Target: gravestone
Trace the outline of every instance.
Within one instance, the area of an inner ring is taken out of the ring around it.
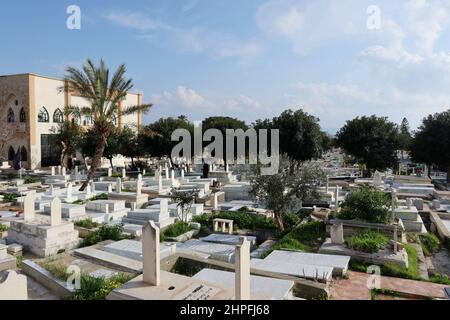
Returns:
[[[66,168],[64,167],[62,167],[62,176],[66,176]]]
[[[56,168],[58,168],[58,175],[61,175],[61,166],[60,165]]]
[[[79,174],[79,167],[77,166],[75,166],[75,179],[77,179]]]
[[[62,223],[61,204],[61,200],[57,197],[56,197],[52,200],[51,205],[51,211],[50,215],[51,221],[50,225],[53,226],[57,226],[61,224]]]
[[[91,190],[91,192],[93,193],[97,192],[95,190],[95,184],[93,180],[90,182]]]
[[[185,180],[184,179],[185,177],[185,173],[184,169],[181,169],[181,179]]]
[[[338,210],[339,208],[339,186],[336,186],[335,191],[335,209]]]
[[[213,210],[218,210],[218,197],[217,193],[214,193],[213,196]]]
[[[67,188],[66,195],[67,199],[71,199],[72,198],[73,188],[72,184],[73,183],[69,182]]]
[[[143,229],[142,236],[142,244],[143,266],[143,282],[152,286],[160,286],[160,231],[153,221],[149,221]]]
[[[108,177],[112,177],[112,168],[108,168],[108,174],[107,172],[108,176]]]
[[[121,178],[117,178],[116,183],[116,193],[121,193],[122,191],[122,183]]]
[[[245,237],[241,237],[239,245],[236,246],[235,255],[235,300],[250,300],[250,243]]]
[[[142,175],[140,174],[139,173],[138,178],[136,184],[136,193],[138,196],[142,194]]]
[[[89,183],[86,188],[86,196],[90,196],[92,192],[91,187],[91,186]]]
[[[51,176],[55,176],[55,168],[53,165],[51,168]]]
[[[34,192],[30,192],[25,196],[24,201],[24,220],[27,221],[34,220],[35,218],[35,194]]]
[[[334,244],[340,244],[340,245],[345,243],[344,236],[343,228],[343,224],[342,223],[339,223],[331,225],[330,229],[331,241]]]
[[[146,174],[146,169],[143,169],[142,174],[144,177]]]
[[[166,165],[165,170],[165,178],[168,179],[169,179],[169,169]]]
[[[381,175],[377,170],[374,174],[373,180],[373,184],[376,186],[378,186],[382,184],[382,180]]]
[[[329,191],[329,178],[327,174],[326,179],[326,187],[325,192],[328,193]]]
[[[173,185],[175,181],[175,172],[172,168],[171,173],[171,181]]]
[[[122,178],[126,178],[126,169],[124,168],[122,168]]]

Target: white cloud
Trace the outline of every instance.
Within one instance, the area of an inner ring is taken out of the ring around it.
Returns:
[[[187,88],[184,86],[178,86],[177,91],[178,98],[188,107],[198,107],[204,104],[205,103],[205,99],[198,93],[194,90]]]
[[[245,95],[240,95],[239,97],[226,99],[224,103],[224,107],[228,110],[239,111],[244,112],[248,112],[252,110],[259,109],[262,107],[261,103]]]
[[[103,16],[108,20],[118,25],[129,28],[138,30],[142,32],[154,30],[162,26],[160,23],[140,13],[131,12],[129,13],[111,12]]]

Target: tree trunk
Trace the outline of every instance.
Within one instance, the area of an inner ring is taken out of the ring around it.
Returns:
[[[88,174],[86,181],[83,184],[79,190],[80,191],[84,191],[87,186],[94,176],[97,168],[101,165],[101,160],[103,156],[104,150],[107,142],[107,138],[105,133],[100,133],[99,136],[99,142],[96,149],[93,157],[91,163],[91,167]]]
[[[285,230],[284,223],[282,215],[282,213],[278,213],[276,212],[274,213],[275,217],[275,221],[280,231],[284,231]]]
[[[109,158],[111,169],[113,169],[113,158],[111,157]]]
[[[62,146],[61,154],[60,159],[60,165],[63,167],[67,167],[67,165],[66,161],[67,157],[66,153],[68,148],[67,149],[67,145],[63,142],[61,142]]]

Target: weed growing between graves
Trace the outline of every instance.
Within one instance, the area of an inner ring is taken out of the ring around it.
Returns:
[[[364,252],[369,253],[375,253],[385,247],[389,242],[389,238],[379,232],[371,230],[366,231],[358,234],[353,235],[346,240],[348,247],[355,250]]]
[[[5,232],[9,230],[9,227],[5,225],[1,224],[0,225],[0,232]]]
[[[431,233],[426,233],[428,234],[421,234],[419,237],[421,246],[423,251],[426,256],[430,256],[438,252],[439,252],[441,244],[439,239],[435,234]]]
[[[123,284],[131,280],[136,275],[127,275],[122,273],[112,276],[108,278],[104,277],[95,277],[82,272],[80,280],[80,289],[75,292],[68,300],[105,300],[109,293],[113,290],[119,287]]]
[[[9,203],[14,202],[17,198],[21,196],[19,193],[5,193],[3,196],[3,203]]]
[[[392,290],[384,289],[375,289],[375,288],[371,290],[371,300],[377,300],[377,296],[380,295],[395,297],[399,297],[401,296],[400,293],[397,292]]]
[[[168,237],[173,237],[171,238],[177,237],[181,235],[190,231],[191,229],[188,223],[181,221],[177,221],[177,222],[171,225],[161,233],[163,236],[163,238]]]
[[[41,267],[48,271],[52,274],[52,276],[62,281],[67,281],[70,275],[67,271],[68,267],[67,264],[63,263],[64,262],[56,261],[56,262],[50,259],[51,260],[45,260],[41,262],[38,263]]]
[[[108,194],[104,193],[97,195],[91,198],[90,201],[103,200],[108,200]]]
[[[24,182],[24,184],[28,184],[40,182],[40,180],[39,179],[26,175],[28,176],[26,176],[23,178]]]
[[[102,224],[96,223],[98,222],[93,222],[92,219],[88,218],[89,219],[79,220],[74,222],[74,225],[79,227],[89,229],[93,229],[98,227]]]
[[[22,263],[24,259],[24,258],[21,254],[20,256],[16,256],[16,267],[18,268],[22,268]]]
[[[270,254],[272,251],[281,249],[290,250],[309,252],[313,252],[325,241],[326,237],[326,226],[324,222],[318,221],[312,221],[294,228],[288,233],[281,238],[277,243],[265,252],[263,253],[261,258],[263,258]]]
[[[74,204],[82,205],[86,203],[84,200],[80,199],[77,200],[71,203]]]
[[[428,279],[431,281],[431,282],[440,284],[449,285],[450,285],[450,280],[449,276],[444,274],[437,273],[433,275]]]
[[[111,240],[117,241],[122,240],[128,238],[123,235],[123,225],[111,225],[103,224],[99,229],[95,231],[88,234],[83,240],[80,247],[90,246],[102,241]]]

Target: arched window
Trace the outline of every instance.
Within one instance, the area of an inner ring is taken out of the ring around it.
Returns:
[[[15,115],[13,110],[11,109],[13,108],[9,108],[8,111],[7,119],[8,123],[12,123],[15,122]]]
[[[38,117],[38,122],[49,122],[49,115],[47,109],[44,107],[42,107],[39,112]]]
[[[62,111],[59,109],[58,109],[54,112],[53,117],[53,122],[56,123],[63,123],[64,121],[64,117]]]
[[[22,145],[21,152],[21,161],[28,161],[28,154],[26,148],[23,146]]]
[[[26,122],[26,114],[24,108],[21,108],[20,113],[20,122]]]
[[[15,151],[13,147],[11,146],[10,145],[8,152],[8,159],[9,161],[13,161],[15,157]]]

